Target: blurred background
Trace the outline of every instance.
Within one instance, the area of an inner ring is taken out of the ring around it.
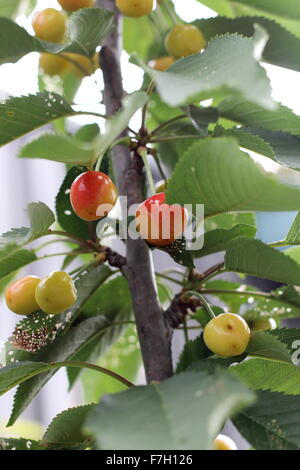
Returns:
[[[0,166],[2,178],[0,186],[0,205],[1,209],[0,228],[1,233],[13,227],[27,226],[25,208],[28,203],[34,201],[43,201],[53,210],[56,195],[65,175],[65,168],[63,164],[41,160],[17,159],[18,150],[29,138],[27,136],[0,149]],[[33,401],[24,414],[24,419],[36,422],[43,426],[47,425],[55,415],[64,409],[82,403],[85,399],[80,383],[68,394],[67,389],[67,381],[65,371],[61,369]],[[38,75],[38,53],[31,53],[15,64],[0,65],[0,99],[4,100],[9,96],[19,96],[39,92]],[[300,115],[300,101],[295,101],[299,88],[299,73],[272,66],[265,65],[272,83],[274,99],[281,102]],[[294,217],[295,213],[261,213],[257,215],[258,227],[258,237],[266,241],[283,239]],[[75,98],[75,102],[78,108],[103,112],[100,90],[103,86],[101,73],[99,69],[93,76],[84,78]],[[38,438],[40,433],[39,425],[19,424],[17,430],[5,429],[3,424],[10,414],[14,391],[0,398],[0,437],[11,436],[15,433],[24,437]],[[215,13],[195,0],[174,0],[177,12],[182,19],[188,22],[196,18],[215,16]],[[128,93],[140,88],[143,76],[142,71],[128,62],[128,56],[124,51],[122,59],[124,78],[124,87]],[[0,337],[1,345],[10,336],[19,317],[8,311],[2,300],[0,307]],[[55,258],[51,258],[34,263],[20,274],[31,274],[43,276],[59,268],[62,260]],[[71,117],[67,123],[71,131],[83,124],[97,122],[95,117]],[[173,265],[169,257],[160,251],[155,253],[155,263],[158,271]],[[22,14],[17,17],[17,22],[32,34],[31,19]],[[35,11],[49,7],[60,8],[55,0],[39,0]],[[176,357],[184,345],[181,333],[176,333],[174,340],[174,354]],[[218,258],[206,257],[201,263],[201,269],[216,262]],[[276,164],[266,159],[263,164],[271,171],[276,171]],[[240,439],[239,447],[244,449],[248,445]],[[142,371],[136,381],[143,382]],[[297,171],[295,173],[295,182],[300,182]],[[103,121],[99,120],[98,124],[103,128]],[[132,127],[136,126],[134,117]],[[49,246],[47,253],[52,253]],[[6,2],[11,0],[0,0],[0,2]],[[46,130],[42,129],[37,134]]]

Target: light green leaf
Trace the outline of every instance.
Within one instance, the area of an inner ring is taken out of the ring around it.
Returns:
[[[300,191],[299,187],[283,184],[272,174],[265,171],[246,154],[240,150],[236,142],[229,138],[217,138],[213,139],[204,139],[192,145],[185,153],[178,163],[169,184],[167,192],[167,199],[169,203],[192,204],[195,211],[197,204],[204,204],[205,217],[233,211],[284,211],[297,210],[300,206]],[[214,175],[208,179],[207,175]]]
[[[261,137],[257,134],[249,132],[247,128],[237,127],[225,129],[219,125],[215,130],[215,135],[219,137],[219,136],[232,137],[236,139],[241,147],[248,149],[257,153],[268,157],[274,160],[277,160],[273,149],[271,145]]]
[[[265,30],[268,36],[268,40],[266,46],[262,52],[262,57],[264,61],[279,66],[300,71],[300,61],[298,52],[300,45],[300,39],[296,37],[285,28],[275,21],[262,16],[245,16],[237,18],[228,18],[220,17],[197,20],[192,23],[200,28],[204,35],[207,41],[211,40],[216,36],[223,34],[240,34],[251,38],[258,25]],[[285,9],[285,4],[281,7]],[[281,2],[273,2],[278,4]]]
[[[283,283],[300,285],[300,265],[298,264],[288,256],[265,244],[258,240],[243,238],[233,240],[227,249],[225,256],[225,268],[230,271],[238,272],[272,280]]]
[[[44,363],[38,362],[24,362],[7,366],[0,369],[0,395],[5,393],[12,388],[26,380],[31,377],[42,372],[47,369],[48,365]]]
[[[282,105],[278,105],[277,109],[273,110],[267,110],[260,106],[240,98],[237,99],[227,98],[221,102],[218,107],[220,115],[235,122],[251,127],[284,132],[294,135],[300,135],[300,117],[292,112],[290,109]]]
[[[55,217],[53,213],[45,203],[39,202],[37,203],[32,203],[28,204],[27,208],[27,212],[29,217],[30,223],[30,228],[23,227],[19,229],[12,229],[8,232],[4,233],[0,236],[0,249],[5,246],[14,244],[17,245],[23,245],[42,236],[46,235],[48,231],[51,226],[55,221]]]
[[[240,4],[254,8],[260,10],[265,13],[268,13],[284,17],[285,18],[296,19],[300,20],[300,5],[298,0],[285,0],[284,3],[271,0],[229,0],[229,2],[236,4]]]
[[[257,402],[253,405],[240,413],[234,419],[234,423],[238,430],[256,450],[300,450],[300,396],[290,396],[279,393],[265,392],[257,392]]]
[[[91,143],[83,143],[76,139],[77,138],[62,135],[46,134],[39,137],[35,140],[27,144],[20,150],[19,157],[43,159],[76,165],[84,165],[94,160],[95,156],[95,149]]]
[[[300,368],[292,364],[259,358],[256,359],[250,359],[239,364],[231,367],[231,372],[253,389],[258,390],[269,390],[275,392],[282,392],[291,395],[300,395]]]
[[[290,228],[285,240],[286,244],[295,245],[296,245],[300,244],[300,211],[296,216]]]
[[[135,448],[139,450],[144,449],[199,449],[203,450],[212,448],[212,441],[221,429],[226,418],[234,414],[240,409],[253,401],[254,395],[231,376],[223,372],[218,372],[210,375],[204,372],[196,372],[192,371],[179,374],[159,384],[132,388],[128,391],[104,397],[101,402],[91,413],[87,421],[86,430],[95,436],[97,449],[117,449],[122,450]]]
[[[144,106],[148,99],[147,93],[139,91],[127,96],[123,101],[121,111],[117,114],[111,118],[106,120],[106,132],[100,136],[97,142],[97,151],[100,156],[105,153],[114,141],[124,130],[128,125],[130,120],[137,111]]]
[[[29,264],[37,259],[36,255],[33,250],[20,249],[14,244],[10,244],[0,250],[0,279],[4,278],[19,269]]]
[[[98,8],[90,9],[82,9],[72,14],[69,20],[69,42],[65,44],[59,44],[46,42],[39,39],[28,34],[26,30],[7,18],[0,18],[0,63],[15,62],[25,55],[31,52],[48,52],[52,53],[71,52],[77,53],[91,57],[97,47],[109,32],[112,26],[113,13],[103,9]],[[8,41],[7,37],[13,37],[14,41]]]
[[[284,361],[291,364],[291,355],[289,350],[287,346],[282,342],[274,335],[270,334],[270,332],[258,331],[252,333],[251,336],[250,341],[247,347],[246,351],[249,355],[256,356],[260,356],[277,360]]]
[[[221,91],[231,95],[243,96],[248,100],[270,109],[274,108],[274,104],[271,98],[270,84],[265,72],[257,61],[257,50],[263,47],[267,38],[260,28],[257,30],[253,39],[244,38],[236,34],[218,37],[211,41],[204,52],[187,57],[178,61],[165,72],[159,72],[139,62],[147,72],[155,81],[157,85],[157,90],[163,101],[172,106],[178,106],[213,97]]]

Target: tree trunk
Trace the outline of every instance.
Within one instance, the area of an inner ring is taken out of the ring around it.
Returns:
[[[166,324],[160,307],[156,290],[156,284],[153,269],[151,252],[143,239],[135,240],[127,239],[127,262],[122,270],[128,281],[132,297],[134,310],[141,349],[148,383],[154,381],[161,381],[172,375],[171,334],[170,327]],[[122,76],[120,66],[120,56],[122,49],[122,19],[115,8],[115,0],[98,0],[98,6],[115,11],[114,29],[103,44],[100,55],[101,64],[104,80],[104,102],[107,115],[112,115],[120,109],[123,96]],[[124,146],[117,146],[112,150],[113,166],[117,184],[120,195],[128,196],[128,208],[133,204],[142,202],[144,198],[142,188],[143,170],[139,156],[132,156],[129,150]]]

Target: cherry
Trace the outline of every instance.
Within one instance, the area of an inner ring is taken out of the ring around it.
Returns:
[[[120,12],[124,15],[130,17],[136,18],[141,17],[148,14],[153,10],[154,4],[154,0],[116,0],[116,5]]]
[[[58,0],[58,2],[64,10],[69,11],[75,11],[81,8],[89,8],[94,6],[94,0]]]
[[[160,71],[164,71],[168,69],[175,61],[175,60],[173,57],[169,56],[165,56],[161,57],[151,61],[149,65],[154,69]]]
[[[66,273],[62,271],[58,271],[50,274],[38,284],[35,294],[36,301],[43,312],[50,314],[58,314],[63,312],[74,304],[77,299],[77,292],[72,278]]]
[[[145,200],[142,204],[139,205],[135,215],[136,219],[136,225],[141,237],[153,245],[162,246],[169,245],[182,235],[186,227],[188,218],[186,210],[179,205],[169,205],[165,203],[166,197],[165,193],[158,193]]]
[[[223,313],[214,318],[205,326],[203,338],[206,345],[213,353],[223,357],[228,357],[237,356],[243,353],[246,349],[250,339],[250,328],[244,319],[240,316],[233,313]]]
[[[202,50],[206,45],[206,41],[202,33],[196,26],[189,24],[180,24],[175,26],[168,34],[165,41],[165,46],[169,54],[177,58],[188,56],[196,53]]]
[[[83,78],[86,76],[92,75],[96,70],[99,66],[99,56],[96,52],[91,61],[88,57],[75,53],[64,53],[65,56],[72,60],[65,60],[66,63],[64,68],[64,72],[73,74],[79,78]]]
[[[65,59],[58,55],[51,54],[47,53],[44,53],[40,54],[39,64],[44,73],[48,74],[50,76],[58,75],[62,75],[65,72],[67,64]]]
[[[220,433],[214,441],[213,446],[213,450],[237,450],[237,447],[234,441],[229,437],[225,435],[221,434]]]
[[[60,42],[63,40],[66,30],[66,22],[65,15],[61,12],[52,8],[48,8],[38,12],[34,16],[32,22],[32,26],[37,37],[40,39],[51,42]]]
[[[39,310],[39,306],[35,299],[35,293],[37,287],[41,281],[40,277],[32,276],[26,276],[13,283],[6,289],[5,294],[6,303],[9,309],[15,313],[22,315],[28,315],[35,312]]]
[[[98,220],[107,215],[114,206],[118,196],[116,187],[108,175],[97,171],[87,171],[76,178],[71,187],[70,198],[73,209],[80,218],[87,221],[93,221]]]

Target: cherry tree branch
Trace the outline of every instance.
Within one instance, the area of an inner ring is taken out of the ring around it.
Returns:
[[[147,245],[142,239],[134,240],[129,238],[127,242],[127,251],[126,262],[121,269],[128,281],[132,296],[133,306],[145,369],[147,382],[164,380],[172,374],[171,338],[172,330],[165,320],[160,307],[158,299],[152,261],[151,253]],[[115,0],[97,0],[98,6],[115,12],[114,28],[102,46],[100,58],[104,81],[104,92],[103,97],[107,115],[112,115],[120,109],[122,99],[124,94],[120,64],[121,44],[122,20],[115,7]],[[132,155],[126,146],[116,145],[112,151],[113,166],[117,184],[120,195],[127,196],[128,200],[128,208],[133,204],[142,202],[144,198],[142,186],[143,178],[143,164],[141,158],[136,154]],[[126,136],[126,130],[120,137]]]

